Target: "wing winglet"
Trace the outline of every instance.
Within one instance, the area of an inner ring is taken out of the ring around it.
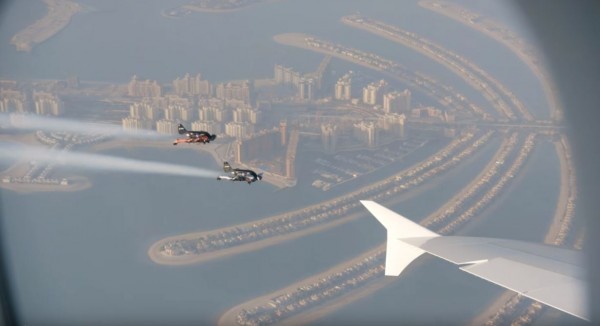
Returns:
[[[387,238],[385,275],[392,276],[397,276],[413,261],[426,251],[404,242],[400,240],[406,238],[429,237],[436,237],[440,235],[382,206],[375,202],[363,200],[361,202],[369,211],[387,230]]]
[[[435,233],[372,201],[360,201],[387,229],[387,245],[385,275],[397,276],[413,261],[422,254],[427,252],[437,257],[461,266],[461,270],[540,302],[585,320],[590,320],[590,316],[586,293],[588,286],[583,278],[583,258],[579,252],[555,248],[551,251],[536,244],[504,239],[444,236]]]

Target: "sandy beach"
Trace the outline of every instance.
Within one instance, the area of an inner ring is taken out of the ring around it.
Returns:
[[[214,230],[197,232],[181,235],[177,235],[161,239],[149,248],[148,254],[152,261],[158,264],[167,265],[184,265],[195,264],[211,260],[239,254],[246,252],[258,250],[262,248],[286,241],[289,241],[300,237],[332,228],[359,218],[365,216],[365,213],[356,213],[346,217],[327,223],[288,234],[271,237],[263,240],[255,241],[250,243],[199,255],[177,256],[165,256],[160,253],[160,247],[166,243],[173,240],[189,240],[196,239],[205,235],[227,230],[231,228],[230,226]],[[251,222],[236,226],[242,228],[256,223],[256,220]],[[283,215],[272,217],[273,218],[279,218]]]
[[[547,233],[544,242],[547,244],[553,244],[558,237],[567,213],[567,206],[570,193],[571,193],[570,184],[569,166],[567,161],[565,148],[558,142],[555,143],[555,148],[558,155],[560,166],[560,192],[555,211],[555,215]]]
[[[535,51],[530,50],[531,46],[521,39],[516,39],[512,33],[510,38],[500,32],[510,30],[489,17],[477,14],[455,4],[443,1],[422,0],[417,3],[422,7],[440,14],[452,19],[466,26],[482,33],[507,47],[511,51],[525,63],[538,79],[542,85],[551,111],[552,119],[560,121],[563,115],[563,110],[557,89],[554,82],[542,64],[540,58],[536,57]],[[467,14],[478,17],[477,21],[467,19],[459,13]],[[443,4],[443,6],[436,6],[436,4]]]
[[[350,265],[356,264],[363,259],[385,249],[385,244],[382,244],[352,259],[337,265],[323,272],[299,281],[277,291],[264,295],[243,303],[230,309],[222,315],[217,325],[236,325],[236,317],[242,309],[264,304],[276,296],[296,290],[299,286],[319,281],[320,279],[329,275],[344,271]],[[359,296],[351,294],[343,295],[339,298],[324,306],[320,306],[297,315],[284,321],[285,324],[292,325],[306,324],[306,323],[316,319],[333,311],[332,309],[339,307],[342,299],[350,299],[351,295],[353,296],[352,302],[365,295],[361,292]],[[378,289],[382,286],[376,286],[371,289]],[[321,311],[322,307],[328,308]],[[336,300],[338,304],[333,304]],[[293,318],[294,323],[291,322]]]
[[[533,119],[531,115],[520,101],[509,91],[507,87],[491,76],[485,71],[474,63],[447,49],[429,40],[413,35],[409,32],[403,30],[396,26],[387,25],[382,22],[372,20],[369,24],[364,22],[360,23],[355,21],[350,16],[342,17],[342,23],[351,27],[366,31],[387,39],[391,41],[409,48],[419,53],[444,66],[462,79],[473,88],[482,94],[499,115],[509,117],[514,117],[516,112],[520,112],[524,119],[531,121]],[[514,108],[509,105],[498,92],[510,99],[511,104]],[[488,87],[483,87],[486,83]]]
[[[66,0],[42,0],[48,7],[48,13],[43,17],[19,32],[12,37],[10,42],[15,45],[18,51],[23,51],[30,52],[36,44],[40,44],[58,33],[68,25],[73,15],[82,10],[82,7],[77,3]]]
[[[382,72],[386,72],[384,70],[375,66],[368,64],[357,59],[351,58],[342,54],[318,48],[313,47],[306,45],[305,38],[310,38],[314,36],[306,34],[300,33],[284,33],[273,36],[273,40],[278,43],[290,46],[297,47],[331,56],[360,65],[367,68]],[[395,78],[400,78],[397,76],[391,76]]]
[[[217,0],[213,7],[206,6],[202,6],[195,4],[198,2],[203,2],[201,1],[192,1],[188,4],[182,6],[182,8],[197,12],[216,13],[225,13],[232,12],[244,9],[250,6],[266,2],[274,2],[278,0],[246,0],[245,3],[240,4],[235,7],[231,8],[219,8],[215,6],[219,4],[219,2],[223,3],[227,3],[229,2],[233,3],[235,1],[219,1]]]
[[[379,279],[373,281],[368,285],[356,291],[351,291],[347,294],[332,300],[323,305],[302,312],[278,323],[290,325],[310,323],[342,307],[347,304],[368,296],[389,284],[387,279]],[[248,308],[265,304],[272,298],[277,296],[294,290],[302,286],[316,281],[332,273],[342,271],[360,259],[372,254],[377,250],[385,250],[385,242],[382,245],[358,257],[338,265],[327,271],[295,283],[283,289],[278,290],[267,295],[256,298],[235,307],[225,313],[221,318],[219,322],[220,325],[229,325],[234,323],[236,316],[240,313],[241,309]],[[496,299],[469,324],[474,325],[479,325],[483,324],[498,312],[515,293],[511,291],[506,291]],[[458,194],[452,198],[457,198],[463,194],[468,188],[473,186],[491,165],[496,164],[497,155],[502,151],[500,145],[500,148],[486,167],[475,179]],[[437,213],[434,213],[419,222],[423,224],[434,217]],[[526,164],[523,168],[524,170],[532,168],[531,164]],[[565,174],[563,165],[561,165],[562,170],[560,174]],[[450,200],[449,203],[453,202],[455,200]],[[517,179],[514,183],[518,183]]]
[[[501,145],[499,150],[495,153],[493,157],[479,174],[465,187],[452,198],[462,198],[470,189],[476,185],[487,172],[491,168],[495,165],[499,156],[501,155],[502,151],[501,149],[505,147],[508,141],[506,138]],[[438,216],[445,212],[448,208],[454,204],[455,200],[449,200],[436,211],[421,222],[422,225],[428,225]]]
[[[291,233],[276,236],[269,238],[216,251],[216,252],[203,253],[199,255],[190,255],[173,258],[174,257],[166,257],[159,253],[160,249],[165,243],[175,240],[186,240],[197,239],[202,236],[209,234],[218,234],[223,231],[234,228],[248,228],[258,223],[266,223],[279,220],[292,212],[287,212],[282,214],[248,222],[243,224],[234,225],[215,230],[196,232],[168,237],[160,240],[152,245],[148,253],[152,260],[158,263],[165,264],[187,264],[196,263],[236,253],[239,253],[257,249],[294,238],[299,236],[321,231],[327,228],[341,224],[364,215],[366,212],[352,214],[332,221],[328,221]],[[338,201],[347,196],[354,196],[358,199],[365,199],[359,196],[366,189],[389,182],[389,178],[384,178],[373,183],[339,197],[338,197],[306,207],[300,210],[313,210],[330,204],[334,204]],[[424,185],[413,191],[403,193],[394,197],[388,202],[396,202],[402,200],[406,200],[442,182],[444,178],[443,176],[435,179],[428,185]],[[418,162],[402,171],[408,171],[417,168],[422,162]],[[438,154],[434,153],[424,161],[429,161]],[[446,176],[453,174],[450,171]]]

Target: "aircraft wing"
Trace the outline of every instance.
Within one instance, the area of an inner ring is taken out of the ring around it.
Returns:
[[[372,201],[360,201],[387,229],[386,275],[398,276],[409,264],[422,254],[426,252],[460,266],[461,270],[540,302],[585,320],[589,320],[590,316],[588,311],[584,263],[584,257],[581,252],[544,245],[513,240],[489,238],[451,236],[441,236],[398,214]]]

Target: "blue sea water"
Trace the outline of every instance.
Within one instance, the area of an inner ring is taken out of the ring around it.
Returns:
[[[2,197],[4,238],[17,302],[26,322],[37,324],[48,320],[63,323],[80,323],[91,320],[114,321],[126,320],[163,322],[195,320],[216,321],[221,313],[236,304],[320,272],[383,242],[385,233],[373,219],[363,218],[329,230],[264,249],[199,265],[183,266],[159,266],[148,260],[147,248],[162,237],[193,231],[209,230],[262,217],[280,210],[292,209],[320,200],[319,192],[291,190],[277,192],[268,184],[221,183],[210,179],[192,179],[181,177],[68,170],[76,174],[85,173],[93,182],[92,188],[72,193],[35,193],[23,195],[3,190]],[[492,146],[471,162],[444,180],[444,187],[424,193],[394,206],[408,216],[418,218],[453,195],[451,190],[463,185],[482,167],[496,149]],[[144,148],[112,150],[104,153],[134,158],[182,164],[193,161],[208,167],[216,165],[209,156],[190,150],[177,151]],[[58,296],[61,300],[50,300]]]
[[[186,1],[133,0],[123,1],[113,0],[99,1],[81,0],[82,5],[89,9],[75,15],[68,26],[47,41],[35,47],[31,53],[18,52],[9,42],[11,37],[23,28],[24,22],[43,15],[45,9],[33,1],[15,1],[6,6],[0,31],[0,76],[4,78],[27,79],[37,78],[63,79],[75,74],[83,80],[96,80],[125,83],[135,74],[144,79],[155,79],[164,84],[186,73],[202,73],[205,78],[214,82],[235,79],[267,78],[273,76],[273,66],[277,63],[288,65],[302,72],[313,71],[323,55],[274,43],[272,36],[282,33],[298,32],[311,34],[350,46],[373,52],[399,62],[408,67],[431,75],[455,87],[481,105],[486,104],[482,97],[444,67],[408,49],[363,31],[353,29],[339,22],[342,16],[359,12],[414,32],[441,44],[478,64],[509,87],[530,109],[536,116],[548,116],[543,94],[538,82],[523,63],[507,49],[482,34],[449,19],[419,7],[415,2],[378,1],[374,2],[354,1],[280,1],[264,3],[226,14],[195,13],[175,19],[162,16],[161,12]],[[475,5],[513,19],[506,22],[525,34],[520,17],[507,7],[492,3]]]

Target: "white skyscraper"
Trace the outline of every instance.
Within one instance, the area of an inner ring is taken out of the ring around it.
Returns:
[[[380,104],[383,100],[383,93],[386,89],[388,84],[383,79],[377,82],[370,83],[367,87],[363,88],[363,103],[370,105],[375,105]]]
[[[178,123],[174,121],[168,120],[163,119],[156,122],[156,129],[158,133],[165,134],[174,135],[178,133]]]
[[[345,75],[338,80],[335,86],[335,91],[334,98],[337,100],[350,100],[352,95],[351,93],[352,85],[352,73],[350,72]]]
[[[411,92],[407,89],[402,92],[398,92],[396,91],[389,93],[384,94],[383,99],[383,108],[385,113],[406,113],[410,112]]]

